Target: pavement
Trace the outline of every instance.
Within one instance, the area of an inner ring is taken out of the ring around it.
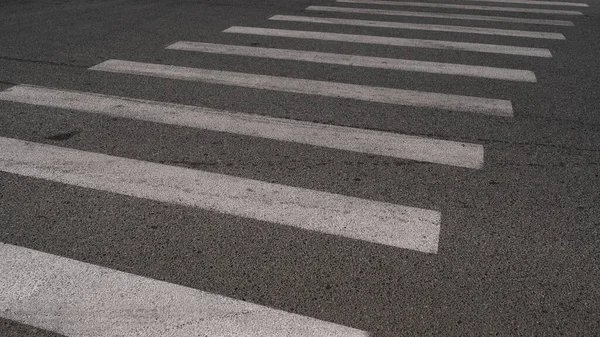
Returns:
[[[600,65],[600,3],[587,0],[589,7],[506,1],[423,1],[455,5],[579,11],[581,15],[458,8],[423,7],[423,3],[348,3],[325,0],[282,1],[236,0],[186,1],[87,0],[25,1],[3,0],[0,11],[0,257],[0,336],[348,336],[352,333],[375,336],[596,336],[600,328]],[[536,82],[388,69],[341,64],[165,49],[178,41],[280,49],[488,67],[532,71]],[[453,165],[428,157],[433,145],[408,148],[397,156],[381,145],[378,150],[348,149],[335,140],[355,129],[375,131],[388,143],[396,135],[483,150],[482,165]],[[364,20],[564,34],[565,40],[450,31],[446,28],[397,28],[268,20],[275,15]],[[570,21],[573,26],[401,15],[306,10],[310,6],[318,6]],[[176,111],[199,111],[192,106],[244,115],[242,126],[275,123],[258,135],[218,123],[206,128],[167,114]],[[10,93],[22,85],[95,94],[56,106],[62,94],[54,92],[33,105]],[[547,50],[551,58],[464,50],[448,41]],[[313,39],[223,32],[233,26],[319,32]],[[98,69],[109,59],[145,63],[143,71]],[[272,136],[278,122],[295,131],[300,124],[313,131],[290,142],[288,131]],[[160,122],[147,118],[149,100],[169,111]],[[347,42],[325,33],[364,35],[371,41]],[[503,116],[475,106],[497,106],[511,102]],[[96,94],[111,96],[105,105],[94,105]],[[130,102],[137,117],[125,117],[125,102]],[[147,64],[169,65],[173,66],[150,71]],[[242,315],[238,313],[264,312],[266,316]],[[134,291],[120,286],[140,284]],[[181,304],[178,298],[199,298]]]

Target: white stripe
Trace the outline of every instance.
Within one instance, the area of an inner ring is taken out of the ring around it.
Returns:
[[[589,7],[589,5],[585,3],[564,2],[554,1],[547,1],[525,0],[464,0],[467,1],[485,2],[504,3],[513,3],[517,4],[536,5],[562,6],[586,7]]]
[[[95,113],[117,117],[212,130],[217,131],[313,145],[344,150],[470,168],[481,168],[483,164],[483,146],[472,144],[432,139],[406,135],[298,121],[249,114],[233,113],[226,111],[190,106],[110,96],[21,85],[0,92],[0,100]]]
[[[375,5],[381,5],[404,6],[415,7],[438,8],[457,9],[468,10],[491,11],[510,12],[525,13],[546,14],[569,15],[583,15],[583,13],[579,11],[563,10],[541,9],[510,7],[483,6],[473,5],[442,4],[438,3],[409,2],[405,2],[381,0],[336,0],[336,2],[343,3],[368,4]]]
[[[496,16],[470,15],[462,14],[443,13],[423,12],[378,9],[358,8],[334,7],[322,6],[309,6],[305,10],[332,12],[345,13],[367,14],[397,16],[420,17],[448,19],[455,19],[479,21],[500,22],[547,25],[566,26],[574,26],[573,22],[561,20],[539,19],[520,18]]]
[[[292,16],[286,15],[276,15],[268,19],[271,20],[286,21],[319,23],[326,24],[347,25],[397,29],[420,30],[450,32],[505,36],[548,39],[552,39],[565,40],[564,34],[559,33],[497,29],[491,28],[473,27],[446,25],[424,24],[378,21],[364,20],[315,17]]]
[[[109,60],[88,69],[94,70],[165,78],[245,87],[266,90],[272,90],[304,94],[353,99],[383,103],[442,109],[502,116],[513,116],[511,101],[465,96],[424,92],[341,83],[300,79],[204,69],[116,60]]]
[[[135,197],[187,206],[305,229],[385,245],[429,253],[437,253],[441,214],[435,211],[375,201],[231,176],[71,149],[7,138],[0,138],[0,171]]]
[[[549,58],[553,56],[548,49],[499,45],[449,41],[398,38],[393,37],[361,35],[308,31],[287,30],[263,28],[233,26],[223,31],[226,33],[234,33],[296,38],[310,39],[370,44],[378,44],[392,46],[438,49],[457,50],[464,51],[536,57],[544,57]]]
[[[432,73],[450,75],[456,75],[515,81],[536,82],[536,78],[533,71],[457,64],[374,57],[306,51],[282,49],[239,46],[195,42],[179,41],[165,48],[169,49],[198,52],[213,53],[290,60],[373,68]]]
[[[0,243],[0,317],[69,336],[103,337],[110,336],[180,337],[199,336],[242,336],[255,337],[274,336],[315,337],[319,336],[356,337],[368,337],[366,332],[336,324],[206,292],[115,270],[13,245]]]

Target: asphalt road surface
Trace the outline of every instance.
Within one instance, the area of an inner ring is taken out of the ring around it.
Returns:
[[[600,331],[600,6],[597,0],[558,1],[524,0],[419,0],[415,2],[360,0],[229,0],[191,1],[79,0],[31,1],[3,0],[0,4],[0,336],[597,336]]]

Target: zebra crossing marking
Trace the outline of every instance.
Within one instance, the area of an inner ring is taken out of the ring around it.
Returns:
[[[464,0],[467,1],[482,2],[505,3],[523,4],[528,5],[537,5],[560,6],[564,6],[585,7],[589,7],[589,5],[585,3],[564,2],[556,1],[547,1],[525,0]]]
[[[350,34],[310,31],[289,30],[238,26],[232,26],[222,32],[231,33],[268,36],[333,41],[368,44],[375,44],[391,46],[421,48],[446,50],[488,53],[521,56],[551,58],[552,54],[548,49],[540,48],[487,44],[463,42],[436,40],[412,39],[393,37]]]
[[[323,6],[309,6],[305,10],[314,11],[344,13],[382,15],[393,16],[418,17],[445,19],[452,19],[478,21],[499,22],[543,25],[566,26],[574,26],[574,23],[570,21],[550,19],[543,19],[521,18],[497,16],[472,15],[464,14],[441,13],[431,12],[423,12],[407,11],[380,9],[364,8],[339,7]]]
[[[537,82],[536,75],[531,71],[525,70],[445,63],[402,59],[375,57],[296,50],[229,45],[184,41],[179,41],[166,47],[166,49],[196,52],[213,53],[267,58],[310,62],[372,68],[450,75],[455,75],[502,80],[530,82]]]
[[[68,336],[104,337],[109,336],[181,337],[196,336],[245,336],[252,337],[275,336],[306,337],[328,336],[339,337],[367,337],[369,333],[356,329],[231,298],[83,262],[14,245],[0,243],[0,317]]]
[[[441,212],[376,201],[232,176],[114,156],[8,138],[0,137],[0,171],[134,197],[191,207],[333,235],[432,254],[437,253],[441,218]]]
[[[338,98],[343,98],[382,103],[476,113],[506,117],[513,117],[513,111],[511,101],[505,100],[416,91],[342,83],[262,75],[187,67],[118,60],[108,60],[90,68],[90,70],[182,80],[251,88],[262,90],[271,90],[311,95],[317,95]]]
[[[0,100],[49,107],[73,110],[124,118],[197,128],[311,145],[343,150],[475,169],[483,167],[484,155],[483,146],[479,145],[377,131],[262,116],[184,105],[112,96],[23,85],[19,85],[0,92]]]
[[[579,11],[565,10],[543,9],[532,8],[510,7],[487,6],[471,5],[449,4],[438,3],[416,2],[386,1],[388,0],[336,0],[336,2],[341,3],[366,4],[371,5],[382,5],[399,6],[418,7],[433,8],[456,9],[468,10],[487,11],[499,11],[504,12],[525,13],[566,15],[583,15],[583,13]]]
[[[427,24],[406,23],[398,22],[378,21],[354,19],[327,18],[319,17],[310,17],[286,15],[276,15],[268,19],[270,20],[313,23],[357,26],[398,29],[435,31],[446,32],[468,33],[471,34],[492,35],[531,38],[565,40],[565,36],[560,33],[513,30],[462,26]]]

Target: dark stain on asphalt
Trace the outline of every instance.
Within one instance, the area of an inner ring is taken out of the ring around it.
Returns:
[[[80,133],[82,132],[79,130],[74,130],[72,131],[61,133],[55,134],[51,136],[46,137],[46,139],[51,140],[58,141],[62,141],[67,140]]]

